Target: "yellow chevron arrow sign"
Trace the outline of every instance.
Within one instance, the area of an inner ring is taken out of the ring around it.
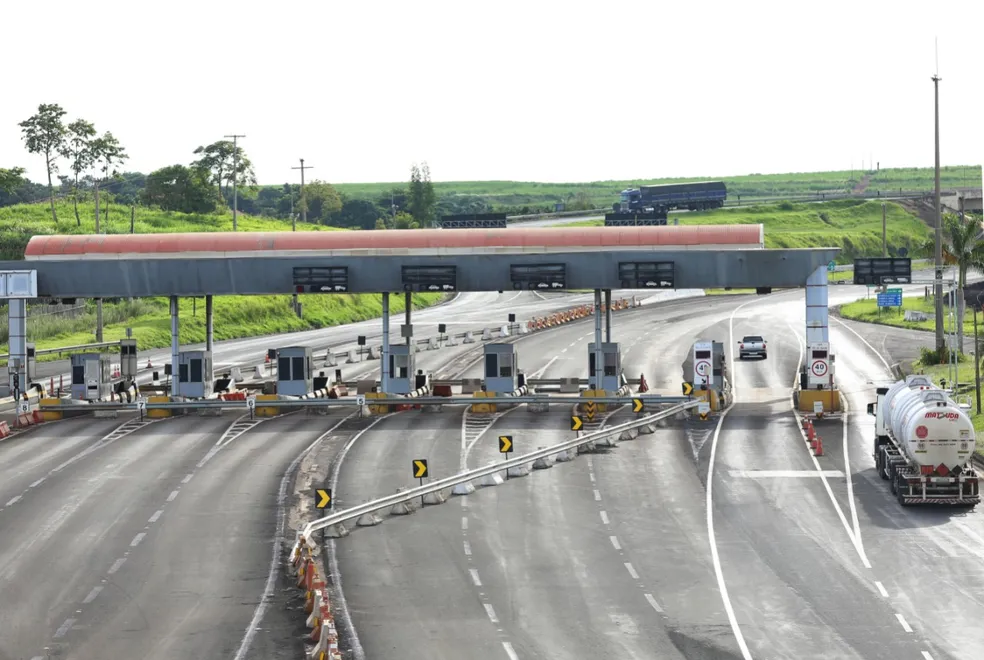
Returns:
[[[571,416],[571,431],[578,431],[582,429],[583,423],[582,419],[578,416]]]
[[[416,478],[423,478],[427,476],[428,468],[427,459],[414,459],[413,462],[413,476]]]
[[[633,413],[641,413],[644,409],[644,402],[638,398],[633,398]]]
[[[332,493],[331,489],[316,489],[316,499],[317,497],[316,509],[322,509],[331,508],[332,498]]]
[[[504,435],[499,437],[499,449],[500,453],[511,453],[513,450],[513,441],[512,436]]]

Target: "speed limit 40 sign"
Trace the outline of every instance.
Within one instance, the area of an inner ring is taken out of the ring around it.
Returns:
[[[815,360],[811,366],[811,371],[815,377],[822,377],[826,375],[828,370],[827,363],[822,360]]]

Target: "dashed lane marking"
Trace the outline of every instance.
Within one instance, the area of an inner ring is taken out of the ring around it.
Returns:
[[[148,521],[151,524],[156,523],[163,514],[164,513],[163,509],[162,509],[155,512]]]
[[[173,502],[179,494],[179,490],[173,490],[169,495],[167,499],[167,502]]]
[[[600,511],[600,517],[604,525],[609,525],[609,519],[606,511]]]
[[[97,586],[93,588],[82,602],[84,604],[88,604],[94,601],[99,594],[103,590],[103,586]]]
[[[472,553],[471,547],[469,542],[467,540],[463,542],[463,544],[464,554],[469,557],[471,557]]]
[[[595,489],[594,492],[594,497],[595,501],[601,501],[601,494],[599,490]]]
[[[883,597],[888,598],[889,596],[888,592],[880,581],[875,581],[875,584],[880,593]]]
[[[146,533],[142,532],[137,534],[131,542],[130,547],[137,547],[142,541],[146,537]]]
[[[468,518],[466,517],[462,517],[461,521],[461,525],[463,531],[468,529]]]
[[[494,609],[492,605],[488,603],[484,603],[484,608],[489,618],[492,623],[497,625],[499,622]]]
[[[477,569],[470,569],[469,571],[473,582],[475,586],[479,587],[483,586]]]
[[[618,540],[617,536],[613,535],[609,537],[614,549],[618,550],[622,549]]]
[[[900,624],[904,630],[908,633],[912,633],[913,630],[905,619],[901,613],[896,613],[895,615]]]
[[[659,613],[663,613],[663,610],[655,599],[651,594],[647,593],[643,595],[649,603],[655,610],[655,611]]]
[[[70,618],[65,621],[56,631],[53,637],[57,639],[64,637],[75,623],[77,619]]]
[[[519,660],[519,657],[513,647],[511,643],[507,641],[503,641],[502,645],[510,660]]]
[[[634,568],[631,563],[625,561],[624,565],[626,569],[629,573],[632,578],[636,580],[639,580],[639,575]]]
[[[126,558],[118,558],[106,573],[110,574],[110,575],[114,574],[120,570],[120,569],[126,561]]]

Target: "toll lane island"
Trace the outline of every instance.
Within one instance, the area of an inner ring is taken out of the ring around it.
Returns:
[[[27,261],[8,265],[12,387],[17,400],[37,382],[45,397],[12,418],[0,447],[0,562],[22,609],[0,609],[0,654],[33,658],[51,651],[78,658],[178,653],[185,657],[342,657],[342,650],[375,658],[577,658],[603,653],[622,658],[743,656],[975,658],[984,652],[980,634],[953,635],[972,626],[977,573],[966,571],[984,527],[976,509],[959,519],[934,514],[930,533],[911,504],[933,497],[973,504],[978,474],[959,445],[944,451],[951,420],[967,431],[966,413],[941,390],[915,382],[892,385],[877,352],[845,327],[828,328],[828,304],[858,298],[860,287],[826,288],[831,250],[763,251],[761,228],[650,226],[569,230],[461,229],[312,237],[224,235],[149,242],[137,236],[32,239]],[[23,321],[26,299],[169,294],[174,315],[169,369],[149,374],[133,342],[121,346],[120,356],[73,356],[65,397],[37,380]],[[385,292],[381,333],[364,324],[303,335],[181,350],[177,317],[179,296],[293,292],[298,287]],[[391,333],[388,295],[435,288],[461,294],[446,306],[418,314],[430,326],[421,342],[410,312]],[[672,300],[673,289],[806,287],[765,296]],[[909,263],[872,261],[855,272],[907,288],[915,285]],[[935,406],[925,434],[883,414],[887,398],[913,408]],[[55,556],[66,535],[77,540],[77,551],[46,569],[39,558]],[[939,547],[925,574],[907,562],[919,547]],[[30,576],[53,571],[65,590],[38,589]],[[947,598],[923,587],[934,579],[954,587]],[[876,402],[875,419],[845,413]],[[81,272],[90,274],[93,290],[79,290]],[[377,250],[372,270],[357,253]],[[942,616],[954,599],[962,606],[960,615]],[[541,293],[577,288],[592,294]]]

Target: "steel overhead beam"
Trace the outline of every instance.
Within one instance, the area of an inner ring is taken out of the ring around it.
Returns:
[[[502,405],[539,403],[556,404],[579,404],[589,402],[619,405],[631,405],[634,399],[640,399],[647,405],[667,405],[693,401],[693,397],[679,396],[664,396],[640,394],[632,396],[581,397],[577,396],[543,396],[529,395],[512,397],[508,396],[479,399],[468,396],[436,397],[390,397],[375,399],[366,399],[364,405],[462,405],[485,404]],[[340,408],[360,405],[354,397],[340,399],[319,398],[315,399],[255,400],[255,406],[263,408]],[[146,403],[146,410],[203,409],[248,409],[248,400],[227,401],[223,400],[195,400],[186,402],[176,402]],[[60,411],[138,411],[138,403],[91,403],[44,405],[43,410]]]
[[[427,494],[434,493],[491,474],[532,462],[536,460],[645,425],[688,410],[697,406],[700,401],[689,401],[672,407],[666,410],[574,439],[501,462],[495,462],[483,467],[459,473],[450,477],[346,509],[307,524],[299,533],[291,557],[295,554],[302,537],[308,545],[314,545],[310,539],[313,532],[356,519],[368,513],[372,513],[400,503],[408,502]]]

